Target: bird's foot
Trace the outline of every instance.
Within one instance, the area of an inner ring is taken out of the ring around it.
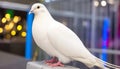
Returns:
[[[55,67],[59,66],[63,67],[65,65],[63,64],[59,61],[56,63],[50,63],[49,66]]]
[[[58,61],[56,57],[51,58],[53,59],[47,60],[45,62],[46,64],[50,64],[55,63]]]

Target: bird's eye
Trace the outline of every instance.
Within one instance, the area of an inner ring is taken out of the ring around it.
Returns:
[[[37,9],[41,8],[39,7],[41,6],[37,6]]]

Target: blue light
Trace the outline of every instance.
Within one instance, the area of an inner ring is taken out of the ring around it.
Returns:
[[[31,14],[28,13],[27,16],[27,22],[26,27],[27,25],[26,29],[27,33],[26,40],[26,45],[25,54],[25,58],[29,60],[32,59],[32,24],[34,16],[31,12]]]
[[[103,22],[103,26],[102,39],[102,50],[101,59],[105,61],[107,61],[107,55],[106,51],[108,46],[107,47],[107,43],[109,36],[108,38],[108,33],[110,21],[108,18],[105,18]]]

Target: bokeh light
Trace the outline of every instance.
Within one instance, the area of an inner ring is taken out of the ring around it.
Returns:
[[[10,36],[12,35],[9,34],[5,35],[6,40],[7,39],[10,39],[12,37]]]
[[[104,0],[102,1],[101,2],[101,6],[103,6],[103,7],[107,5],[107,2]]]
[[[12,36],[15,36],[16,35],[16,31],[14,30],[12,30],[11,33]]]
[[[6,18],[4,16],[2,19],[2,23],[6,23]]]
[[[14,23],[12,22],[9,23],[9,27],[10,31],[14,26]]]
[[[6,15],[5,13],[5,17],[10,19],[10,14],[7,13]]]
[[[8,12],[6,15],[5,13],[6,20],[9,21],[10,21],[10,14]]]
[[[96,0],[94,2],[94,6],[97,7],[99,6],[99,2]]]
[[[9,31],[10,30],[14,27],[14,23],[12,22],[8,23],[10,24],[5,25],[4,29],[5,27],[5,30]]]
[[[5,25],[4,29],[5,27],[5,31],[6,29],[8,32],[9,28],[9,25]]]
[[[113,5],[115,2],[115,0],[108,0],[108,3]]]
[[[22,25],[18,25],[17,28],[18,31],[22,30]]]
[[[22,32],[21,35],[22,37],[26,37],[26,32]]]
[[[21,19],[22,18],[18,16],[14,16],[13,21],[14,23],[18,23]]]
[[[3,28],[0,27],[0,33],[3,33]]]

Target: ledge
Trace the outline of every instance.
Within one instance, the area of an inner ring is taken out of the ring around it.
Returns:
[[[43,60],[42,62],[28,62],[27,65],[26,69],[79,69],[81,68],[77,68],[72,66],[65,65],[64,67],[51,67],[45,64]]]

